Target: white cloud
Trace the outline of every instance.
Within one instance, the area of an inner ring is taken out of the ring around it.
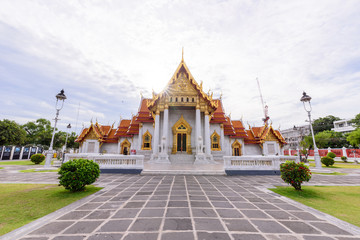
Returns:
[[[185,46],[185,60],[197,82],[203,81],[204,90],[211,88],[218,97],[223,91],[224,107],[236,119],[242,118],[252,124],[260,125],[263,115],[255,78],[260,80],[264,99],[269,106],[269,112],[275,126],[289,127],[304,123],[306,115],[299,100],[304,89],[313,97],[313,117],[320,117],[330,114],[345,118],[352,117],[360,111],[353,105],[360,101],[359,90],[359,74],[360,50],[357,46],[360,41],[360,3],[356,1],[183,1],[94,1],[90,2],[62,1],[54,3],[46,1],[3,1],[0,11],[0,52],[0,61],[7,64],[0,68],[1,83],[9,84],[8,91],[0,90],[7,100],[17,104],[17,112],[22,112],[24,108],[33,112],[26,115],[31,120],[40,114],[49,118],[55,113],[45,103],[51,105],[55,94],[63,87],[68,97],[61,113],[67,121],[76,118],[78,102],[82,104],[78,122],[85,122],[97,118],[105,123],[119,120],[119,116],[128,117],[137,111],[140,90],[150,98],[152,88],[159,93],[166,85],[180,61],[181,47]],[[0,117],[13,111],[7,107]],[[24,96],[24,91],[35,95]],[[14,117],[22,114],[10,113]]]

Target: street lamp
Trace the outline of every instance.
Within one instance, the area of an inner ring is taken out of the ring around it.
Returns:
[[[51,162],[53,154],[53,146],[54,138],[56,130],[57,121],[58,121],[59,112],[63,107],[64,102],[66,98],[63,88],[56,96],[56,103],[55,107],[56,111],[55,123],[52,137],[49,149],[47,154],[45,163],[44,168],[47,168],[51,166]],[[61,107],[58,106],[58,102],[60,101],[61,103]]]
[[[64,160],[64,151],[65,153],[67,143],[69,132],[71,128],[71,124],[69,123],[67,127],[68,130],[66,134],[66,139],[65,144],[63,150],[63,162]]]
[[[322,168],[321,163],[319,152],[317,147],[316,144],[313,130],[311,118],[311,113],[312,109],[310,99],[311,101],[311,97],[304,92],[303,91],[303,95],[300,100],[302,103],[303,101],[305,111],[308,113],[310,127],[312,135],[314,147],[314,157],[316,168],[320,169]]]

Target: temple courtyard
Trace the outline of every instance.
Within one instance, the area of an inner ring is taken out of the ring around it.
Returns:
[[[286,186],[279,176],[228,176],[206,175],[150,175],[102,174],[95,184],[104,188],[100,191],[5,235],[1,239],[42,240],[118,239],[125,240],[169,240],[236,239],[254,240],[261,239],[285,239],[326,240],[335,239],[339,240],[360,239],[360,228],[274,193],[268,189],[274,186]],[[0,183],[50,183],[57,184],[57,173],[53,172],[31,173],[22,173],[18,171],[35,167],[33,166],[4,166],[0,171]],[[348,173],[348,175],[314,175],[307,185],[360,186],[360,169],[337,169],[338,172]]]

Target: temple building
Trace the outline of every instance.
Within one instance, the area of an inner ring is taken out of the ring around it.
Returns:
[[[149,162],[169,164],[176,163],[192,163],[196,164],[209,163],[222,160],[224,156],[259,155],[282,155],[282,151],[285,141],[279,131],[273,129],[271,125],[265,124],[261,127],[250,127],[246,130],[241,120],[233,120],[226,114],[221,99],[213,99],[213,94],[203,92],[202,83],[198,84],[182,58],[179,65],[162,92],[152,94],[152,98],[141,98],[137,114],[130,119],[123,119],[117,127],[101,125],[97,122],[84,129],[76,141],[80,143],[80,153],[105,153],[129,155],[128,154],[144,155]]]

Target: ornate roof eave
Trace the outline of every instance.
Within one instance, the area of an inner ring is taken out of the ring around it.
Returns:
[[[182,66],[184,67],[186,71],[189,75],[189,80],[190,82],[201,97],[207,102],[208,106],[209,106],[215,110],[218,106],[218,103],[212,99],[212,96],[210,96],[203,91],[202,88],[195,80],[183,59],[182,59],[179,65],[171,78],[164,89],[164,90],[157,94],[153,93],[153,98],[149,101],[147,102],[147,106],[149,109],[153,108],[156,104],[158,100],[166,95],[166,89],[172,84],[173,84],[176,79],[176,74],[178,73]]]

